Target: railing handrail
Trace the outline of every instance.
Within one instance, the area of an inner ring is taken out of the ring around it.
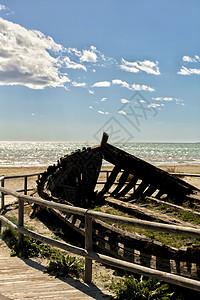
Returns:
[[[46,243],[82,256],[85,257],[85,282],[90,283],[92,278],[92,260],[95,260],[101,263],[107,264],[111,266],[120,268],[127,271],[134,272],[138,274],[149,276],[188,288],[200,291],[200,282],[192,279],[185,278],[181,276],[156,270],[125,261],[114,258],[94,252],[91,248],[92,234],[92,219],[109,220],[116,223],[120,223],[131,224],[135,226],[141,223],[151,224],[155,222],[137,220],[137,221],[130,218],[107,214],[64,204],[57,203],[39,198],[24,195],[6,188],[0,187],[0,191],[18,198],[19,204],[18,225],[8,219],[4,216],[0,214],[0,223],[4,222],[17,231],[19,236],[19,242],[21,241],[24,234]],[[43,206],[57,209],[85,216],[85,249],[70,245],[44,236],[27,229],[23,227],[24,211],[24,201],[35,203]],[[200,230],[192,228],[186,228],[191,232],[198,234],[197,236],[200,237]],[[180,229],[180,226],[159,224],[172,228]]]
[[[8,175],[4,176],[4,175],[0,177],[0,180],[4,178],[5,179],[11,179],[27,177],[31,177],[40,175],[44,172],[39,172],[37,173],[26,174],[14,175]],[[169,174],[177,176],[190,177],[200,177],[200,174],[186,173],[174,173],[170,172]],[[109,173],[113,170],[111,169],[109,170],[100,170],[100,173]]]
[[[92,251],[88,249],[85,249],[75,246],[53,239],[43,236],[16,224],[3,216],[0,215],[0,222],[2,221],[17,231],[18,233],[27,235],[40,241],[54,246],[77,255],[81,255],[81,256],[85,257],[85,261],[88,260],[90,261],[95,260],[103,264],[107,264],[113,267],[122,269],[126,271],[133,272],[137,274],[148,276],[174,284],[187,288],[194,289],[192,290],[200,291],[200,282],[196,280],[165,272],[153,269],[133,263],[114,258]],[[90,283],[92,278],[92,273],[87,275],[89,280],[86,280],[86,263],[85,266],[85,282]],[[93,271],[89,269],[91,272]]]
[[[13,222],[9,220],[4,216],[0,214],[0,222],[5,222],[14,229],[18,231],[19,237],[20,242],[24,234],[46,243],[82,256],[85,257],[85,282],[91,282],[92,274],[92,260],[95,260],[101,263],[107,264],[111,266],[116,267],[139,274],[149,276],[175,284],[193,289],[199,291],[200,291],[200,282],[192,279],[184,278],[184,277],[161,271],[156,270],[146,267],[114,258],[94,252],[88,246],[88,249],[86,245],[90,245],[92,238],[92,218],[98,218],[102,219],[102,217],[108,216],[115,222],[122,221],[125,219],[132,219],[118,216],[111,216],[107,214],[103,213],[90,211],[90,210],[77,207],[74,207],[64,204],[51,203],[54,201],[49,201],[38,198],[22,195],[14,191],[1,187],[0,190],[5,193],[7,193],[19,199],[19,216],[18,225]],[[54,208],[63,210],[64,207],[66,211],[80,214],[85,216],[86,223],[88,223],[85,228],[85,245],[85,249],[70,245],[41,235],[27,229],[23,227],[24,201],[30,201],[39,204],[39,203],[49,207],[54,207]]]
[[[14,175],[2,176],[4,179],[12,179],[19,178],[30,177],[37,176],[43,174],[40,172],[38,173],[26,174],[18,175]],[[0,176],[0,181],[1,179],[1,178]]]
[[[6,194],[11,195],[21,200],[26,201],[47,207],[74,214],[79,214],[77,215],[85,216],[86,214],[95,219],[99,219],[103,221],[107,221],[127,225],[133,225],[138,228],[149,229],[156,231],[161,231],[169,233],[178,234],[182,235],[196,238],[200,238],[200,230],[192,227],[184,227],[179,225],[175,225],[165,224],[149,221],[135,219],[127,217],[120,216],[94,211],[87,209],[79,207],[72,206],[65,204],[57,203],[53,201],[45,200],[41,198],[37,197],[33,197],[26,195],[24,195],[6,188],[0,187],[0,191]]]

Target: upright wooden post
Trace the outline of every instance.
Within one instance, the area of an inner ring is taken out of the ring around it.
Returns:
[[[102,138],[100,145],[106,144],[108,140],[109,136],[108,134],[104,132]]]
[[[19,198],[18,199],[18,206],[19,204],[18,211],[18,224],[19,226],[23,226],[24,224],[24,201]],[[23,240],[23,234],[19,233],[18,234],[18,244],[22,242],[21,241]]]
[[[1,192],[1,208],[3,209],[5,204],[4,201],[4,192]],[[4,180],[5,182],[4,175],[1,179],[1,187],[4,187]]]
[[[25,176],[24,179],[24,195],[27,195],[27,176]]]
[[[0,239],[1,237],[2,225],[2,221],[0,219]]]
[[[86,214],[85,217],[85,249],[88,250],[92,250],[92,218]],[[84,281],[87,283],[91,283],[92,279],[92,260],[88,258],[85,258],[85,274]]]

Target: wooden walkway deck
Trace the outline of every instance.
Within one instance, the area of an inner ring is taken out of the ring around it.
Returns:
[[[43,272],[44,267],[31,259],[21,259],[17,257],[10,257],[10,254],[4,243],[0,240],[0,300],[7,299],[21,300],[24,299],[65,299],[69,300],[88,299],[109,299],[108,291],[100,289],[96,286],[92,284],[88,284],[71,278],[64,279],[60,279],[50,276]]]

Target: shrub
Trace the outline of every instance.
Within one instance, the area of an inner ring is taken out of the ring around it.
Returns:
[[[82,264],[73,257],[72,257],[68,255],[66,256],[62,255],[56,260],[50,261],[49,265],[46,268],[45,272],[47,272],[55,276],[56,277],[65,277],[69,275],[74,276],[77,278],[83,273],[83,264]]]
[[[124,280],[120,280],[120,282],[116,283],[112,282],[111,286],[110,284],[110,288],[114,293],[115,295],[114,299],[118,299],[120,300],[124,299],[129,300],[135,299],[133,300],[158,300],[156,299],[166,300],[170,299],[173,295],[173,294],[168,292],[169,288],[168,284],[164,284],[159,281],[155,280],[157,279],[149,278],[148,280],[144,280],[142,275],[139,281],[131,275]]]

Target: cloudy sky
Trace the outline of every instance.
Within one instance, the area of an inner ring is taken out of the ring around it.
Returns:
[[[200,5],[200,0],[151,0],[114,0],[106,1],[78,0],[74,1],[50,0],[30,0],[6,1],[0,0],[0,140],[57,140],[90,141],[98,140],[103,131],[108,131],[113,141],[180,142],[200,142],[200,137]]]

